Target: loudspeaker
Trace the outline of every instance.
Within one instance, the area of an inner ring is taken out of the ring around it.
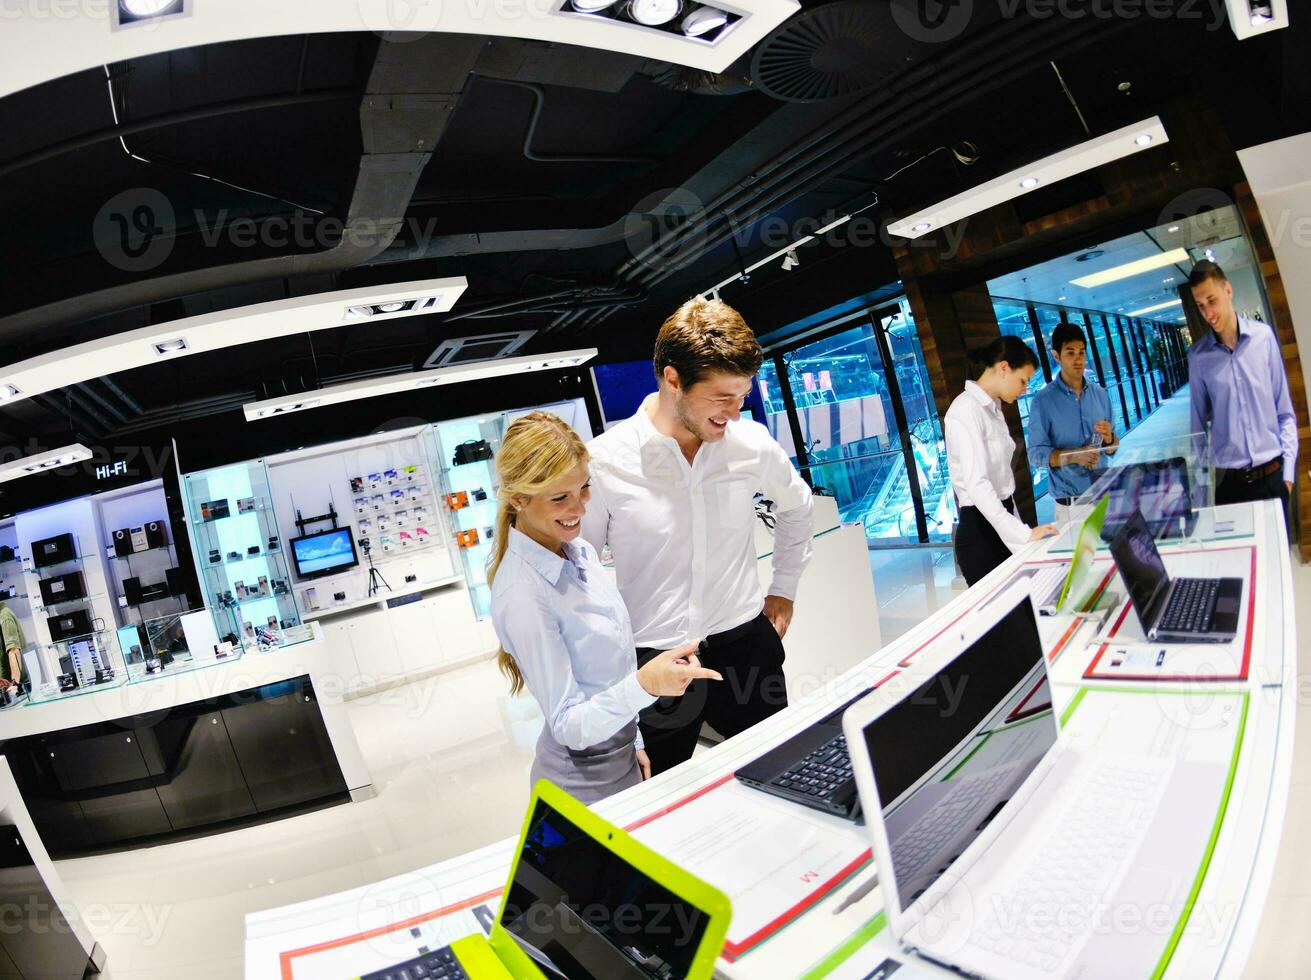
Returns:
[[[132,554],[134,550],[132,541],[131,528],[116,529],[113,533],[113,546],[116,557],[125,557]]]
[[[147,543],[150,548],[157,548],[164,547],[168,542],[164,523],[159,521],[153,521],[145,523],[145,530]]]
[[[188,584],[187,577],[181,568],[177,567],[173,567],[166,570],[166,578],[168,591],[171,596],[184,596],[188,594]]]
[[[128,605],[134,606],[139,605],[144,601],[142,594],[140,579],[137,577],[130,577],[123,580],[124,595]]]

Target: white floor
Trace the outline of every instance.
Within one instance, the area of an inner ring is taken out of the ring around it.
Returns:
[[[351,703],[351,719],[379,793],[375,799],[212,837],[107,856],[58,862],[59,873],[107,952],[111,980],[235,979],[243,974],[244,914],[370,883],[438,861],[517,833],[527,795],[527,778],[540,717],[528,699],[510,699],[493,662],[484,662]],[[1299,707],[1293,786],[1280,853],[1280,868],[1270,894],[1257,947],[1245,974],[1252,978],[1311,977],[1311,836],[1302,831],[1311,821],[1311,704]],[[952,598],[955,572],[949,548],[871,552],[884,642],[889,642]],[[1179,398],[1143,423],[1141,438],[1179,424]],[[1311,569],[1294,563],[1294,584],[1299,608],[1311,608]],[[1299,622],[1299,659],[1303,669],[1311,669],[1311,630]],[[806,664],[803,651],[789,651],[790,668],[822,670],[823,664]]]

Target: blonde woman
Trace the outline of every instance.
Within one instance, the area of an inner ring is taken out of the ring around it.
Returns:
[[[650,770],[637,727],[637,713],[661,696],[681,696],[695,678],[722,679],[718,673],[700,666],[695,643],[665,652],[638,669],[631,622],[617,589],[592,548],[578,536],[589,495],[588,451],[572,428],[552,413],[534,412],[515,420],[507,429],[497,460],[500,489],[494,552],[489,562],[492,621],[500,643],[499,666],[509,679],[512,694],[527,688],[540,705],[546,723],[537,745],[531,779],[547,778],[588,804],[649,778]]]

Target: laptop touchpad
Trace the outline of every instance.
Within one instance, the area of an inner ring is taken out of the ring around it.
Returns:
[[[1215,612],[1218,614],[1232,615],[1237,613],[1239,606],[1239,599],[1231,597],[1224,597],[1218,599],[1216,603]]]

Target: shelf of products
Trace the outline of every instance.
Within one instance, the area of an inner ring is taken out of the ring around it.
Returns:
[[[281,535],[274,521],[268,473],[263,459],[183,475],[184,495],[206,602],[212,612],[219,638],[236,646],[252,647],[266,639],[263,632],[281,630],[300,625],[299,615],[290,591],[291,575],[281,545]],[[252,607],[269,602],[269,613],[251,616]],[[242,596],[247,586],[261,589],[258,596]],[[269,549],[270,541],[278,544],[274,550]],[[259,550],[253,555],[249,551],[253,546]]]
[[[435,444],[435,457],[439,462],[440,502],[449,526],[447,530],[456,544],[476,617],[482,621],[490,615],[490,591],[486,579],[486,566],[490,553],[496,518],[498,484],[494,459],[506,425],[504,413],[437,423],[431,431]]]
[[[101,690],[127,683],[129,677],[113,633],[108,630],[100,630],[78,637],[74,637],[52,643],[47,649],[51,663],[58,666],[58,672],[54,680],[41,684],[34,683],[30,695],[32,702],[48,701]]]

